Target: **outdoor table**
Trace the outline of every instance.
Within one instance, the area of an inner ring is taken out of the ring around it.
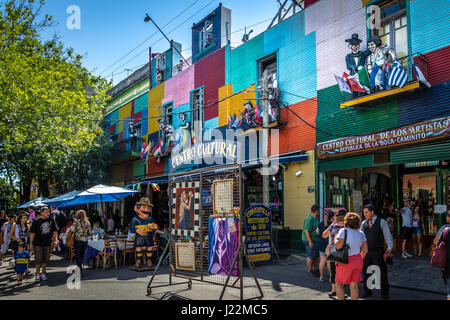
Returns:
[[[97,257],[98,253],[103,251],[104,249],[104,240],[89,240],[88,243],[85,253],[83,261],[84,261],[84,264],[88,265],[88,263],[89,259]],[[117,253],[118,255],[118,251],[122,251],[123,250],[125,245],[124,241],[120,240],[118,240],[117,245]]]

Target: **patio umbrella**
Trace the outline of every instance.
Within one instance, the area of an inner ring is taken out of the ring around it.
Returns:
[[[15,209],[25,209],[29,207],[41,207],[46,205],[46,204],[42,202],[49,199],[43,197],[39,197],[39,198],[34,199],[20,205],[14,208]]]
[[[77,205],[81,204],[94,203],[100,203],[107,202],[116,201],[135,193],[139,193],[141,191],[132,190],[124,188],[112,186],[101,185],[97,185],[85,191],[80,193],[72,200],[63,203],[65,207]],[[103,204],[101,205],[102,210],[103,211]],[[104,215],[102,211],[102,216]]]
[[[77,190],[49,199],[42,201],[46,204],[53,207],[66,207],[66,203],[74,199],[77,195],[81,193],[81,191],[75,191]]]

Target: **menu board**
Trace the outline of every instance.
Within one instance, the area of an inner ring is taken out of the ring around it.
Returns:
[[[213,208],[214,214],[229,214],[233,213],[233,179],[228,179],[224,180],[217,180],[213,182],[213,193],[214,201]]]

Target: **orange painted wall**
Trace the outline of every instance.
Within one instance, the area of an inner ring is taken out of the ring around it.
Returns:
[[[301,150],[306,151],[315,149],[315,130],[303,122],[292,113],[293,112],[288,111],[288,124],[279,130],[279,153],[282,154]],[[300,117],[313,126],[315,126],[315,122],[317,111],[317,101],[315,97],[314,99],[307,100],[290,106],[290,109],[297,113]]]

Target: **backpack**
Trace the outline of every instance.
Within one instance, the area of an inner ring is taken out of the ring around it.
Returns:
[[[446,265],[447,257],[446,258],[447,245],[446,240],[447,242],[447,234],[450,229],[449,227],[447,227],[442,234],[440,240],[438,242],[431,258],[431,262],[432,266],[442,269],[444,269]]]

